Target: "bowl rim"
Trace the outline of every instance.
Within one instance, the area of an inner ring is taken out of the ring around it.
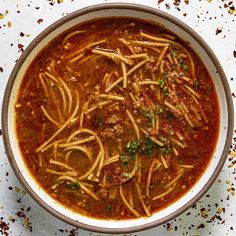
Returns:
[[[234,125],[234,110],[232,98],[228,80],[220,63],[214,53],[205,41],[190,27],[180,20],[169,14],[157,9],[145,5],[129,3],[103,3],[86,7],[71,13],[64,17],[56,21],[50,25],[35,38],[32,41],[19,58],[11,73],[5,89],[2,106],[2,125],[3,141],[8,159],[13,170],[19,181],[34,200],[42,207],[57,218],[71,225],[91,231],[102,233],[128,233],[140,231],[158,226],[176,217],[184,212],[201,198],[211,186],[221,171],[227,157],[232,140]],[[60,213],[51,207],[37,195],[35,191],[31,188],[22,175],[13,155],[9,139],[8,124],[8,107],[11,91],[16,77],[25,60],[30,53],[43,38],[62,25],[67,22],[82,15],[101,10],[109,10],[109,9],[132,10],[139,11],[156,15],[170,22],[175,24],[190,35],[198,42],[210,58],[218,72],[222,82],[225,93],[228,110],[228,125],[226,141],[220,160],[214,172],[208,181],[200,191],[200,192],[187,202],[182,208],[159,220],[149,223],[133,227],[119,228],[104,228],[82,223],[71,219]]]

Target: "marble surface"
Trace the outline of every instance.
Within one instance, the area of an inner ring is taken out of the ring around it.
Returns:
[[[57,0],[53,1],[45,0],[0,0],[0,101],[2,102],[5,87],[16,60],[20,57],[22,50],[43,30],[58,19],[69,13],[87,6],[100,3],[121,2],[128,2],[148,5],[166,12],[176,17],[186,23],[202,36],[214,51],[222,65],[228,78],[232,90],[233,100],[236,85],[236,13],[233,6],[236,1],[218,0],[181,0],[177,1],[169,0],[160,1],[154,0],[119,1],[107,0]],[[228,157],[223,169],[217,180],[203,198],[195,205],[177,218],[166,224],[146,231],[132,234],[141,236],[146,235],[153,235],[169,236],[178,235],[203,236],[208,235],[221,236],[225,235],[236,236],[236,203],[234,193],[234,187],[236,180],[234,156],[232,152]],[[97,235],[99,234],[77,229],[64,223],[52,216],[39,206],[24,190],[18,181],[10,167],[5,152],[2,141],[2,137],[0,137],[0,235],[24,236],[33,235],[31,236],[71,235]],[[234,148],[234,141],[231,146]]]

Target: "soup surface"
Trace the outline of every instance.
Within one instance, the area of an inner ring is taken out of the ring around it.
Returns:
[[[79,25],[51,42],[35,59],[28,68],[20,88],[15,106],[15,118],[17,135],[21,152],[32,174],[41,186],[54,198],[71,209],[81,214],[97,218],[118,219],[127,219],[148,216],[174,202],[190,190],[203,173],[211,159],[218,136],[219,122],[219,111],[215,88],[203,63],[187,44],[171,33],[161,27],[129,18],[103,19]]]

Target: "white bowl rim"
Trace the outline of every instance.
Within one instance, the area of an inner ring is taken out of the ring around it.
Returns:
[[[214,53],[207,44],[197,33],[184,23],[176,18],[164,12],[144,5],[127,3],[107,3],[90,6],[76,11],[60,19],[52,24],[36,37],[25,50],[17,62],[10,76],[5,90],[2,107],[2,131],[4,144],[9,161],[13,170],[21,184],[36,202],[50,213],[59,219],[74,226],[82,228],[90,231],[106,233],[127,233],[140,231],[157,226],[173,219],[185,211],[199,200],[206,192],[214,182],[221,170],[227,157],[232,140],[234,125],[234,111],[231,93],[227,78],[221,65]],[[38,196],[26,181],[22,175],[20,170],[15,161],[9,140],[8,123],[8,106],[12,87],[19,70],[24,63],[25,60],[30,53],[42,39],[60,26],[69,21],[82,15],[99,10],[106,10],[108,9],[123,9],[140,11],[156,15],[165,19],[175,24],[194,38],[206,52],[217,70],[221,79],[225,92],[228,109],[228,125],[226,142],[219,162],[213,174],[209,180],[197,195],[189,201],[181,208],[164,218],[150,223],[128,228],[103,228],[81,223],[82,222],[75,221],[63,215],[52,208]]]

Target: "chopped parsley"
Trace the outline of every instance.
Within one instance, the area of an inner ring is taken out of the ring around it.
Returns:
[[[164,136],[160,135],[159,138],[160,141],[162,142],[166,142],[167,140]]]
[[[153,111],[152,111],[149,109],[145,107],[146,108],[142,108],[140,111],[141,115],[143,115],[147,120],[148,121],[147,124],[148,127],[153,127],[154,125],[154,115]]]
[[[132,140],[128,142],[123,153],[120,156],[120,160],[124,165],[128,165],[130,160],[134,160],[135,158],[135,154],[139,151],[140,145],[141,144],[137,141]]]
[[[76,183],[72,183],[68,185],[68,187],[69,189],[74,191],[80,188],[80,186],[79,182],[74,182]]]
[[[172,49],[170,53],[172,57],[176,57],[177,53],[177,51],[178,50],[174,49],[173,50]]]
[[[131,173],[127,172],[124,172],[123,175],[126,179],[130,179],[132,176],[131,177]]]
[[[187,66],[182,59],[180,59],[178,64],[181,69],[185,72],[187,71],[189,67],[188,68],[188,64]]]
[[[131,160],[135,160],[136,158],[135,154],[136,155],[138,153],[144,154],[144,155],[148,156],[154,153],[154,152],[159,146],[155,143],[152,140],[149,136],[145,136],[140,142],[136,141],[129,141],[125,147],[125,148],[124,152],[120,155],[120,160],[124,166],[127,166]],[[171,147],[169,146],[165,146],[161,148],[160,147],[159,151],[164,154],[168,154],[172,152],[173,151]],[[163,136],[159,136],[159,140],[164,143],[167,141],[167,140],[168,139]],[[126,172],[124,172],[123,175],[126,178],[130,178],[130,173]]]
[[[161,78],[162,79],[158,80],[158,85],[161,87],[159,88],[164,88],[165,84],[165,80],[168,79],[168,74],[165,72],[161,74]]]
[[[156,144],[147,136],[146,135],[143,141],[143,146],[141,151],[146,155],[149,155],[153,153],[157,146],[157,144]]]
[[[129,141],[126,146],[126,148],[127,152],[131,155],[135,155],[138,150],[140,146],[140,143],[137,141]]]
[[[111,212],[113,208],[114,207],[110,204],[107,204],[106,206],[106,210],[107,212]]]
[[[158,114],[164,113],[164,109],[162,107],[158,107],[156,111],[157,115]]]
[[[171,111],[166,110],[164,114],[166,119],[171,120],[169,121],[176,119],[174,115]]]
[[[94,118],[96,119],[95,120],[94,123],[95,127],[100,127],[104,125],[104,121],[103,117],[99,116],[98,116]]]
[[[159,80],[158,81],[158,85],[161,87],[159,88],[163,88],[165,84],[165,80],[163,79]]]
[[[172,152],[173,150],[171,147],[167,146],[160,148],[160,152],[163,154],[168,154]]]
[[[164,96],[168,96],[169,94],[169,92],[167,88],[165,87],[163,91],[164,95]]]
[[[193,84],[193,88],[197,90],[200,86],[200,80],[195,80]]]

